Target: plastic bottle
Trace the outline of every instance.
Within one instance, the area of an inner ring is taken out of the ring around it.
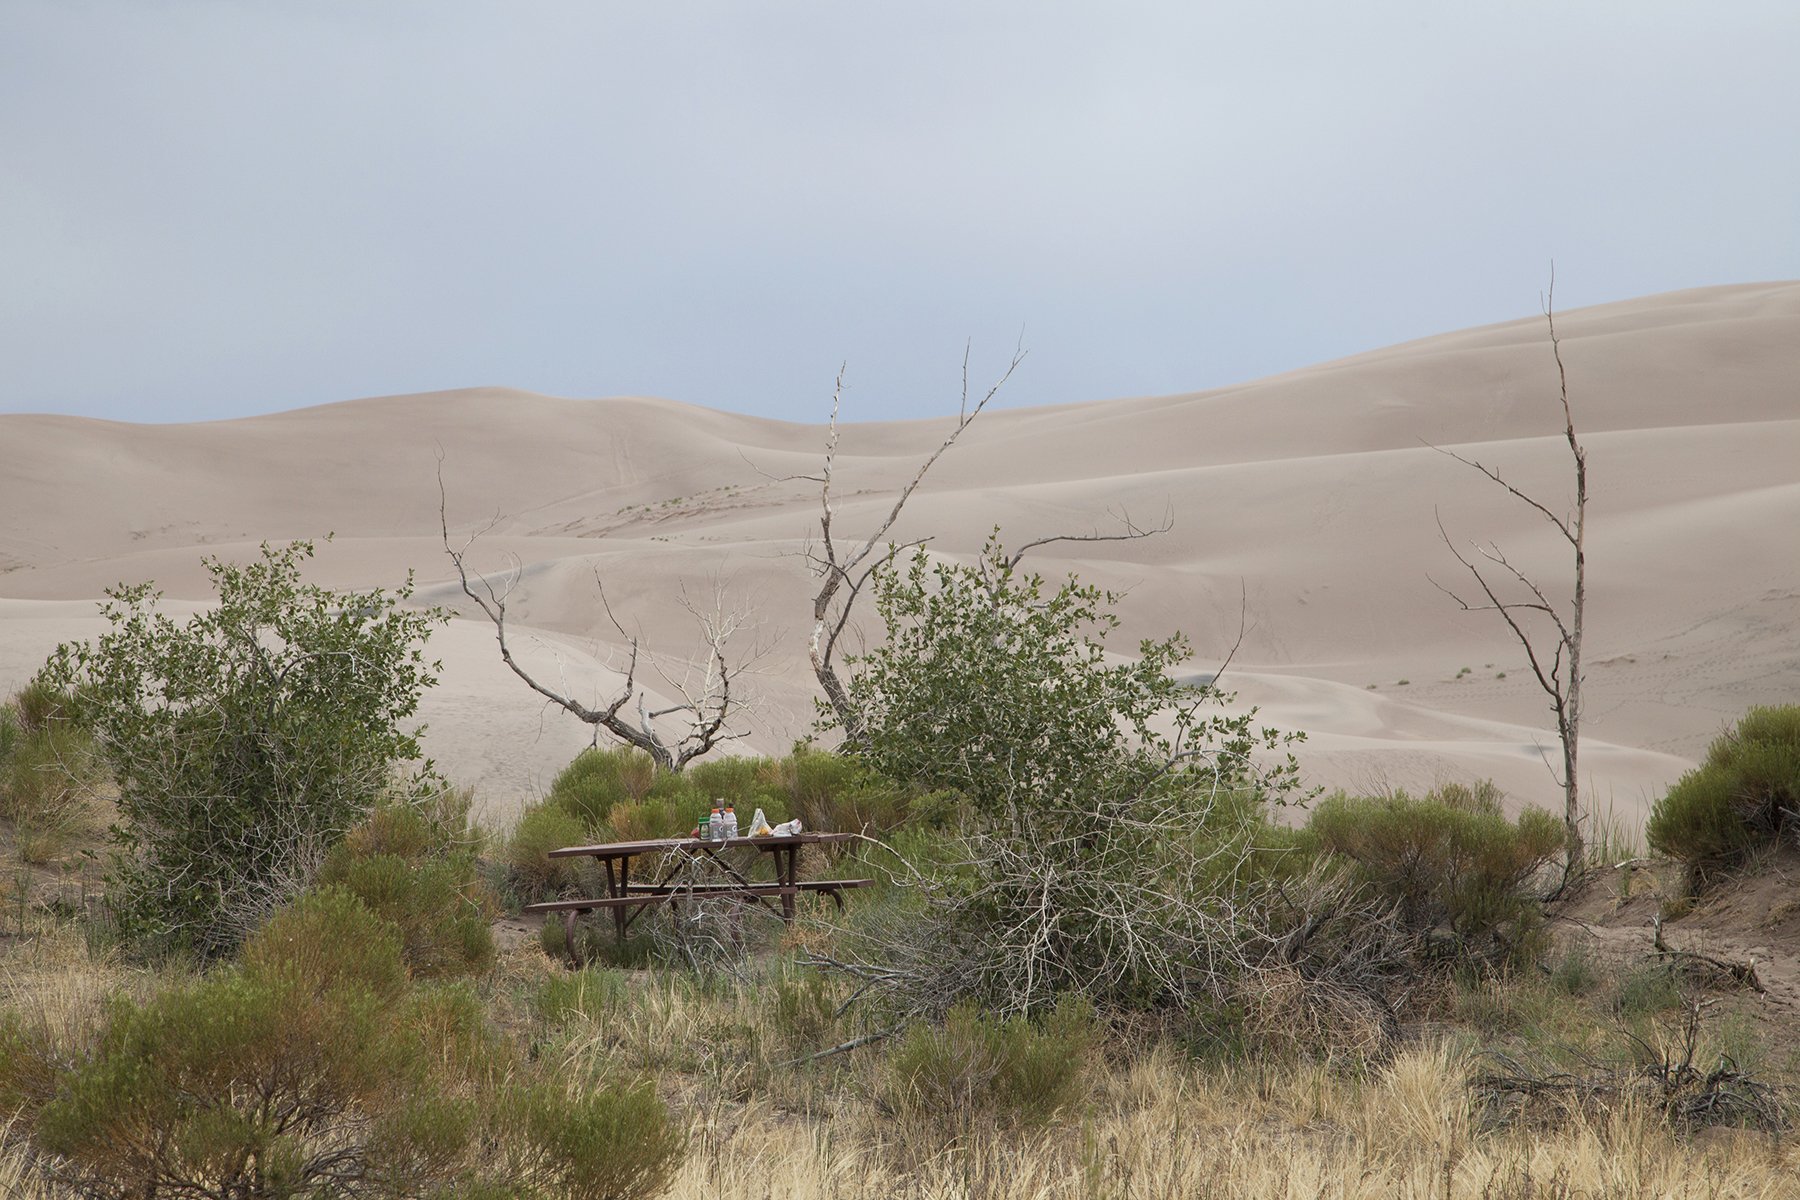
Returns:
[[[711,840],[721,840],[724,836],[724,826],[723,817],[719,806],[715,801],[710,814],[709,833]]]
[[[725,810],[725,838],[735,838],[739,835],[738,822],[733,805],[728,801]]]

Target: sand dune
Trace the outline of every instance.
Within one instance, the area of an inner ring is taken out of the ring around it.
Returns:
[[[1036,556],[1045,574],[1069,571],[1124,592],[1122,641],[1184,629],[1209,670],[1245,629],[1228,681],[1279,724],[1311,733],[1302,763],[1321,786],[1426,785],[1440,778],[1491,776],[1518,802],[1558,802],[1539,748],[1555,745],[1546,708],[1516,648],[1491,616],[1463,614],[1434,585],[1460,582],[1436,521],[1461,540],[1492,541],[1557,589],[1567,564],[1545,522],[1433,447],[1481,459],[1558,508],[1572,490],[1552,358],[1542,319],[1452,333],[1213,392],[988,412],[916,495],[896,535],[933,537],[934,553],[971,555],[996,524],[1010,541],[1109,527],[1109,511],[1174,526],[1150,541],[1054,544]],[[621,639],[595,598],[598,576],[615,611],[648,644],[680,656],[694,639],[674,594],[721,592],[754,608],[766,657],[749,746],[777,752],[810,726],[813,683],[804,668],[808,580],[801,553],[817,514],[814,486],[825,430],[650,399],[569,400],[487,388],[365,400],[230,422],[148,427],[48,416],[0,416],[0,684],[15,687],[58,639],[93,633],[92,602],[109,583],[153,578],[179,602],[206,598],[201,554],[248,557],[261,540],[336,535],[316,561],[316,578],[335,586],[394,585],[416,571],[420,603],[457,603],[438,535],[440,457],[450,524],[484,570],[517,570],[511,610],[535,662],[590,693],[608,683]],[[1592,476],[1586,785],[1623,816],[1639,813],[1744,707],[1800,696],[1800,283],[1700,289],[1560,314],[1557,328]],[[486,625],[460,618],[434,642],[446,676],[426,705],[432,751],[455,777],[478,784],[486,816],[501,822],[587,740],[588,730],[543,709],[497,662]],[[837,468],[840,527],[869,529],[948,425],[937,421],[845,424]],[[1029,364],[1011,395],[1028,399]]]

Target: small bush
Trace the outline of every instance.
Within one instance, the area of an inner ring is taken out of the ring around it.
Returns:
[[[395,1001],[407,990],[408,980],[400,955],[400,938],[396,927],[370,910],[362,901],[343,888],[323,888],[279,912],[245,943],[242,954],[243,971],[256,978],[278,978],[297,984],[310,993],[321,996],[349,990],[367,993],[383,1004]]]
[[[628,746],[604,750],[591,749],[583,751],[556,778],[547,797],[547,803],[577,818],[591,831],[602,828],[609,813],[615,805],[642,801],[649,793],[656,778],[654,763],[646,753]]]
[[[525,903],[535,903],[575,890],[582,881],[581,861],[572,858],[554,859],[547,857],[550,850],[589,841],[589,830],[581,820],[560,808],[545,804],[525,810],[506,845],[504,859],[512,891]]]
[[[836,1025],[839,998],[826,977],[814,971],[794,971],[778,977],[773,984],[773,1001],[768,1010],[769,1020],[784,1044],[795,1050],[818,1049],[826,1044]]]
[[[1563,849],[1563,825],[1547,812],[1528,808],[1512,823],[1500,811],[1497,791],[1490,785],[1448,785],[1417,800],[1401,792],[1382,797],[1331,796],[1317,806],[1307,828],[1324,850],[1353,861],[1360,876],[1398,904],[1402,921],[1416,934],[1448,933],[1459,948],[1485,950],[1502,959],[1531,948],[1541,923],[1540,905],[1522,891],[1526,883]]]
[[[76,722],[78,704],[72,693],[57,688],[42,680],[33,680],[20,689],[14,700],[20,725],[27,732],[39,732],[58,722]]]
[[[1549,973],[1549,980],[1554,989],[1563,994],[1573,996],[1587,993],[1597,985],[1601,977],[1601,971],[1593,956],[1584,948],[1578,946],[1570,949]]]
[[[530,1194],[563,1197],[573,1200],[636,1200],[661,1194],[678,1166],[687,1141],[649,1085],[605,1085],[574,1091],[548,1084],[513,1089],[506,1098],[502,1118],[515,1146],[504,1176],[535,1189]]]
[[[65,697],[39,682],[20,691],[13,704],[0,707],[0,818],[13,822],[17,847],[23,860],[38,865],[55,859],[73,843],[99,835],[103,824],[99,814],[104,771],[90,732],[67,716],[71,712]]]
[[[333,1194],[345,1181],[372,1192],[382,1183],[443,1178],[462,1155],[478,1111],[433,1082],[434,1060],[402,1017],[420,1010],[403,1003],[407,986],[393,930],[345,893],[326,891],[282,912],[245,945],[245,964],[163,992],[140,1005],[116,1002],[96,1046],[58,1072],[51,1094],[28,1097],[24,1115],[37,1146],[61,1158],[85,1195],[259,1196]]]
[[[1621,980],[1615,1005],[1619,1012],[1628,1016],[1659,1013],[1672,1008],[1681,1002],[1681,994],[1672,969],[1666,965],[1648,965],[1634,970]]]
[[[1735,728],[1714,740],[1702,765],[1682,777],[1654,807],[1645,832],[1651,848],[1685,862],[1697,883],[1711,872],[1736,865],[1758,846],[1772,845],[1800,830],[1800,706],[1751,708]]]
[[[746,822],[756,807],[762,807],[772,824],[786,819],[785,797],[781,795],[778,785],[781,763],[763,758],[738,757],[708,760],[690,765],[684,774],[692,786],[696,800],[703,802],[721,798],[731,801],[739,811],[741,821]]]
[[[393,854],[360,858],[348,856],[330,862],[320,876],[323,883],[340,886],[395,925],[401,935],[403,960],[414,977],[431,978],[483,974],[492,966],[496,952],[489,924],[489,902],[474,875],[472,861],[432,860],[412,862]]]
[[[319,873],[320,883],[342,887],[395,926],[401,936],[403,961],[416,978],[433,978],[484,974],[493,964],[496,952],[489,921],[497,902],[479,876],[466,825],[467,799],[425,806],[401,804],[380,807],[335,849]]]
[[[776,773],[789,815],[800,818],[807,829],[876,834],[896,828],[907,818],[909,793],[904,788],[880,776],[852,758],[799,745],[791,756],[776,765]]]
[[[1040,1024],[1022,1017],[1000,1020],[965,1002],[950,1010],[942,1026],[916,1025],[892,1053],[886,1065],[881,1098],[892,1111],[904,1115],[954,1119],[982,1113],[1004,1124],[1041,1124],[1080,1099],[1085,1089],[1085,1071],[1094,1043],[1094,1009],[1083,999],[1066,996]]]
[[[700,806],[698,801],[683,804],[653,797],[640,803],[627,803],[615,806],[598,832],[609,840],[630,841],[686,836],[697,824]]]

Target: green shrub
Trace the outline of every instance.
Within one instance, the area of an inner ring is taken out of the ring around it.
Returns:
[[[1601,972],[1592,954],[1582,947],[1578,946],[1569,950],[1549,973],[1549,981],[1555,990],[1566,995],[1580,995],[1592,990],[1601,979]]]
[[[1653,964],[1634,969],[1620,981],[1615,1006],[1620,1013],[1630,1016],[1658,1013],[1672,1008],[1681,1002],[1681,994],[1672,969],[1665,964]]]
[[[276,914],[245,943],[240,960],[245,975],[286,980],[317,996],[347,992],[366,993],[382,1004],[395,1002],[408,988],[398,929],[344,888],[328,887],[309,894]]]
[[[114,1001],[92,1042],[66,1051],[0,1013],[0,1120],[81,1196],[242,1198],[383,1196],[572,1197],[613,1200],[651,1195],[665,1183],[682,1150],[683,1135],[647,1085],[584,1080],[578,1092],[539,1078],[493,1028],[476,993],[465,985],[412,986],[402,965],[399,932],[342,888],[324,888],[279,913],[244,944],[242,961],[138,1003]]]
[[[245,945],[244,964],[165,991],[142,1004],[114,1002],[97,1044],[58,1073],[53,1089],[26,1101],[24,1118],[38,1147],[63,1159],[85,1195],[301,1196],[371,1191],[448,1176],[460,1160],[479,1112],[471,1099],[453,1098],[434,1076],[440,1059],[407,1021],[424,1010],[406,1002],[407,985],[393,930],[346,893],[330,891],[309,897],[276,917]]]
[[[78,723],[78,705],[72,692],[58,688],[42,679],[29,681],[17,694],[13,702],[21,728],[27,732],[38,732],[58,722]]]
[[[685,836],[695,828],[703,804],[696,798],[684,803],[664,798],[651,798],[639,803],[626,803],[613,807],[601,829],[592,832],[607,840],[632,841]]]
[[[525,809],[506,845],[503,856],[511,889],[523,903],[535,903],[577,890],[583,879],[582,860],[571,858],[553,859],[547,856],[550,850],[590,842],[591,833],[581,820],[560,808],[545,804]]]
[[[941,1026],[915,1025],[893,1051],[886,1064],[880,1095],[885,1105],[897,1114],[957,1119],[983,1113],[1003,1124],[1039,1125],[1079,1100],[1086,1090],[1085,1076],[1095,1037],[1093,1007],[1083,999],[1065,996],[1041,1023],[1021,1017],[1000,1020],[965,1002],[950,1010]]]
[[[102,829],[100,791],[105,776],[92,737],[83,727],[67,719],[53,718],[35,724],[26,722],[10,709],[0,710],[0,817],[14,823],[16,841],[23,859],[34,864],[49,861],[72,843],[99,835]]]
[[[900,826],[908,815],[908,790],[880,776],[853,758],[798,745],[791,756],[776,765],[777,776],[785,794],[785,809],[811,830],[880,834]]]
[[[629,746],[602,750],[596,748],[583,751],[557,777],[546,800],[549,804],[579,819],[588,830],[597,831],[603,828],[607,815],[615,805],[640,802],[648,795],[656,778],[654,763],[648,754]]]
[[[475,875],[473,860],[437,859],[409,861],[396,855],[346,856],[330,862],[320,876],[322,883],[340,886],[396,926],[401,937],[403,962],[417,979],[484,974],[493,964],[496,952],[489,924],[490,901]]]
[[[24,735],[24,730],[16,707],[11,704],[0,704],[0,771],[4,770],[14,750]]]
[[[836,1026],[840,998],[827,978],[815,971],[786,971],[772,982],[773,997],[768,1009],[768,1019],[784,1044],[797,1051],[824,1047]]]
[[[1714,740],[1702,765],[1682,777],[1654,807],[1645,832],[1651,848],[1687,863],[1696,881],[1715,870],[1736,865],[1757,846],[1772,845],[1800,830],[1800,706],[1751,708],[1735,728]]]
[[[321,853],[394,789],[420,795],[434,785],[412,722],[422,692],[436,678],[421,649],[431,627],[448,614],[404,607],[411,588],[346,593],[302,582],[302,564],[314,554],[311,542],[297,542],[281,549],[264,544],[259,560],[242,565],[204,559],[218,600],[179,624],[160,608],[160,597],[149,584],[113,587],[101,609],[109,629],[93,642],[60,645],[38,678],[48,687],[78,696],[81,723],[91,730],[118,785],[117,854],[108,899],[127,934],[219,959],[237,948],[271,906],[304,891]]]
[[[531,1187],[530,1194],[581,1200],[636,1200],[663,1192],[679,1163],[687,1141],[651,1088],[647,1083],[630,1085],[610,1084],[573,1090],[550,1083],[510,1089],[502,1108],[502,1119],[512,1146],[502,1177]]]
[[[466,825],[466,798],[426,805],[384,805],[350,833],[328,858],[318,877],[321,884],[341,886],[395,926],[401,936],[403,961],[415,978],[431,978],[483,974],[492,966],[496,952],[489,921],[498,903],[480,877]]]
[[[1503,816],[1493,786],[1451,785],[1415,799],[1402,792],[1380,797],[1350,797],[1341,793],[1318,803],[1306,828],[1324,851],[1352,860],[1359,877],[1396,902],[1402,922],[1417,935],[1448,933],[1461,950],[1484,950],[1503,958],[1533,948],[1541,920],[1541,906],[1523,891],[1525,884],[1560,852],[1564,843],[1563,825],[1547,812],[1528,807],[1514,824]]]
[[[778,790],[774,778],[779,764],[771,760],[754,757],[713,758],[691,764],[683,774],[691,785],[696,800],[704,802],[722,798],[731,801],[739,811],[741,821],[747,822],[755,807],[762,807],[773,824],[785,819],[785,810],[777,805]],[[777,811],[784,812],[782,816],[774,816]]]

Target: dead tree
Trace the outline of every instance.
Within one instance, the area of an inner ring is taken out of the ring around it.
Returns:
[[[745,736],[730,723],[744,708],[740,683],[758,655],[754,652],[735,660],[727,652],[728,643],[741,631],[748,613],[728,606],[717,593],[709,607],[703,607],[682,590],[677,601],[693,617],[700,632],[700,652],[671,666],[666,659],[640,650],[639,637],[627,631],[607,603],[603,585],[595,574],[601,607],[626,644],[624,680],[616,694],[594,708],[539,681],[516,660],[508,641],[507,600],[520,575],[516,565],[499,587],[486,575],[471,575],[465,557],[479,535],[472,535],[459,547],[451,544],[440,464],[440,525],[444,548],[457,573],[462,591],[477,605],[495,629],[502,662],[529,687],[550,702],[594,728],[596,743],[601,730],[649,755],[659,769],[677,772],[723,743]],[[638,674],[640,665],[648,666],[678,701],[653,709]],[[666,735],[655,722],[682,713],[686,721],[678,736]]]
[[[807,560],[820,583],[813,602],[814,623],[809,646],[810,664],[849,745],[866,745],[867,731],[836,668],[835,655],[857,599],[877,568],[903,550],[923,545],[929,538],[882,545],[908,500],[937,460],[947,451],[1006,384],[1026,355],[1018,348],[1001,376],[971,408],[969,401],[967,348],[963,363],[961,402],[956,426],[924,460],[904,486],[879,526],[851,550],[839,546],[835,539],[832,491],[843,381],[841,369],[834,386],[823,469],[819,475],[790,477],[809,480],[820,485],[821,518],[817,545],[807,548]],[[1113,514],[1122,527],[1119,533],[1054,534],[1029,541],[1012,553],[1003,565],[1004,570],[1015,568],[1030,550],[1055,543],[1141,540],[1170,530],[1174,521],[1169,512],[1156,527],[1140,526],[1123,510]],[[984,576],[991,566],[984,561],[981,565]]]
[[[1565,607],[1554,603],[1537,581],[1505,556],[1498,546],[1474,544],[1472,557],[1456,546],[1438,518],[1438,529],[1447,547],[1471,576],[1482,598],[1472,603],[1454,590],[1435,584],[1464,610],[1497,612],[1524,650],[1535,679],[1550,701],[1562,752],[1562,765],[1558,780],[1565,797],[1565,884],[1583,870],[1584,841],[1581,826],[1578,760],[1582,678],[1581,661],[1585,599],[1585,510],[1588,496],[1586,454],[1574,427],[1565,368],[1554,318],[1554,275],[1544,307],[1559,384],[1559,397],[1564,417],[1564,436],[1573,462],[1575,486],[1573,510],[1560,514],[1510,482],[1496,469],[1448,449],[1433,447],[1475,470],[1548,521],[1572,553],[1573,591]],[[1545,647],[1542,631],[1546,622],[1550,636]]]
[[[822,474],[802,477],[820,484],[821,514],[818,545],[807,550],[807,558],[820,583],[813,602],[813,627],[809,644],[810,662],[828,703],[852,745],[865,743],[867,734],[836,669],[834,654],[846,629],[856,599],[876,567],[887,557],[876,554],[913,492],[941,455],[948,450],[1007,382],[1023,360],[1025,351],[1018,349],[1003,374],[972,408],[969,403],[967,349],[963,361],[963,384],[957,424],[939,446],[930,453],[902,489],[885,518],[864,540],[850,549],[840,547],[835,539],[832,488],[843,380],[841,369],[835,384]],[[919,539],[890,550],[920,545],[927,539]]]

